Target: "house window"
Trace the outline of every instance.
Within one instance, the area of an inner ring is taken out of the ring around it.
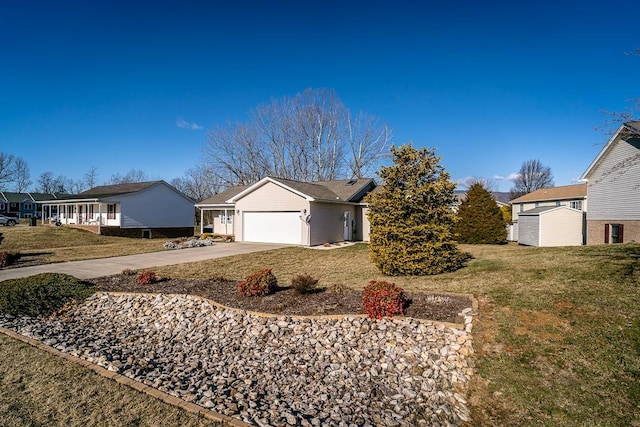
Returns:
[[[611,243],[623,243],[623,225],[621,224],[611,224]]]
[[[624,230],[623,224],[605,224],[604,234],[604,243],[624,243],[624,238],[623,234]]]
[[[577,210],[582,210],[582,201],[571,201],[570,203],[570,207]]]
[[[12,202],[11,204],[10,202],[10,207],[13,208],[14,208],[18,205],[17,204]]]
[[[225,215],[225,213],[222,213],[220,216],[220,221],[221,225],[232,225],[233,223],[233,215],[228,215],[230,214]]]
[[[3,211],[6,209],[6,208],[4,203],[0,203],[0,210]]]
[[[95,217],[94,212],[94,205],[88,205],[88,214],[90,219],[93,219]]]
[[[116,204],[108,204],[107,207],[107,219],[116,219]]]
[[[535,208],[541,207],[540,206],[540,202],[535,202]]]
[[[24,209],[27,210],[31,210],[33,209],[33,205],[30,203],[26,203],[28,204],[24,204]]]
[[[521,204],[519,206],[519,212],[523,212],[524,210],[524,206],[525,205]]]
[[[555,206],[557,207],[561,206],[561,202],[560,201],[556,201]]]

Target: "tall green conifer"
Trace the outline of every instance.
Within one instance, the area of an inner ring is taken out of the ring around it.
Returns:
[[[441,158],[435,156],[434,151],[426,148],[414,149],[410,144],[391,148],[394,165],[382,168],[380,174],[383,184],[368,196],[369,210],[368,216],[371,228],[370,237],[370,257],[376,266],[386,275],[428,275],[451,271],[460,268],[469,256],[460,252],[454,239],[453,229],[456,215],[452,209],[455,185],[450,180],[450,176],[439,163]]]
[[[459,207],[458,214],[458,222],[456,226],[456,234],[460,243],[483,244],[501,244],[506,243],[507,232],[503,214],[497,204],[490,192],[485,189],[481,183],[474,183],[466,193],[466,197]]]

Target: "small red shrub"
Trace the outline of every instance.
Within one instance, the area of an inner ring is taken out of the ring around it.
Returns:
[[[386,316],[390,317],[404,313],[405,299],[403,290],[394,283],[383,281],[379,281],[371,280],[367,286],[363,289],[363,308],[366,314],[371,318],[380,319]]]
[[[238,283],[238,292],[243,296],[262,296],[267,295],[273,292],[277,285],[277,280],[271,269],[267,268],[265,269],[255,271],[247,276],[246,279]]]
[[[137,274],[136,278],[137,284],[142,285],[147,285],[155,283],[157,281],[157,277],[154,271],[145,271],[145,272],[141,272]]]
[[[0,251],[0,268],[3,268],[9,265],[9,253],[6,251]]]

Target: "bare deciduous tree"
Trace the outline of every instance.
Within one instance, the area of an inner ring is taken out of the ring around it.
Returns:
[[[95,187],[97,184],[97,179],[98,175],[97,168],[96,166],[92,166],[83,176],[83,188],[81,191]]]
[[[351,155],[347,157],[348,167],[351,173],[352,177],[361,178],[369,176],[378,168],[378,164],[381,159],[388,155],[388,151],[390,144],[392,133],[386,124],[380,122],[379,119],[359,113],[354,120],[349,113],[347,119],[348,138],[349,148]]]
[[[13,181],[14,174],[15,170],[15,157],[9,153],[0,152],[0,190],[6,189],[6,187],[9,183]]]
[[[41,174],[37,181],[37,185],[36,190],[40,192],[49,194],[56,193],[73,193],[73,181],[66,177],[62,175],[55,177],[51,171],[48,171]]]
[[[198,166],[187,171],[184,176],[173,179],[170,183],[179,190],[196,201],[201,201],[223,190],[223,186],[211,172],[202,166]]]
[[[513,186],[510,191],[512,199],[542,188],[552,187],[554,183],[553,175],[549,166],[545,166],[538,160],[529,160],[522,163],[517,177],[513,181]]]
[[[303,181],[316,181],[352,177],[361,177],[377,168],[379,161],[386,153],[390,144],[390,133],[387,126],[361,112],[353,121],[349,112],[332,89],[308,89],[293,97],[286,97],[258,107],[252,111],[250,122],[230,124],[210,131],[205,149],[206,168],[211,170],[226,185],[251,184],[266,176],[270,176]]]
[[[16,192],[26,192],[33,183],[30,178],[30,173],[29,168],[25,160],[20,157],[16,157],[14,161],[14,174],[13,178],[14,188]]]
[[[141,170],[131,169],[126,174],[122,175],[119,173],[113,174],[107,182],[106,184],[112,185],[119,184],[135,183],[140,182],[148,181],[150,179],[145,172]]]

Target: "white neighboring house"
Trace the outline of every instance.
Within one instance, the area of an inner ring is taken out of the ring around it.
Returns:
[[[146,182],[99,186],[65,198],[41,202],[44,218],[46,207],[55,207],[58,214],[56,218],[61,224],[83,228],[104,235],[151,238],[156,237],[173,237],[192,236],[194,229],[194,201],[164,181],[150,181]]]
[[[326,243],[355,240],[369,241],[369,225],[366,217],[367,205],[363,201],[364,196],[374,189],[376,185],[373,179],[365,178],[360,179],[308,182],[303,182],[270,177],[266,177],[250,186],[234,187],[220,194],[199,202],[195,206],[201,210],[202,220],[202,231],[209,231],[222,234],[233,234],[236,241],[285,243],[307,246],[313,246]],[[204,221],[205,214],[209,217],[209,221]]]
[[[512,229],[509,234],[512,239],[524,245],[543,246],[566,246],[581,245],[586,243],[586,229],[585,214],[587,210],[587,188],[586,183],[540,189],[532,192],[511,201],[512,207]]]
[[[588,244],[640,242],[640,121],[631,121],[620,126],[612,137],[586,170],[581,179],[587,182],[587,190],[590,206],[587,216]]]

